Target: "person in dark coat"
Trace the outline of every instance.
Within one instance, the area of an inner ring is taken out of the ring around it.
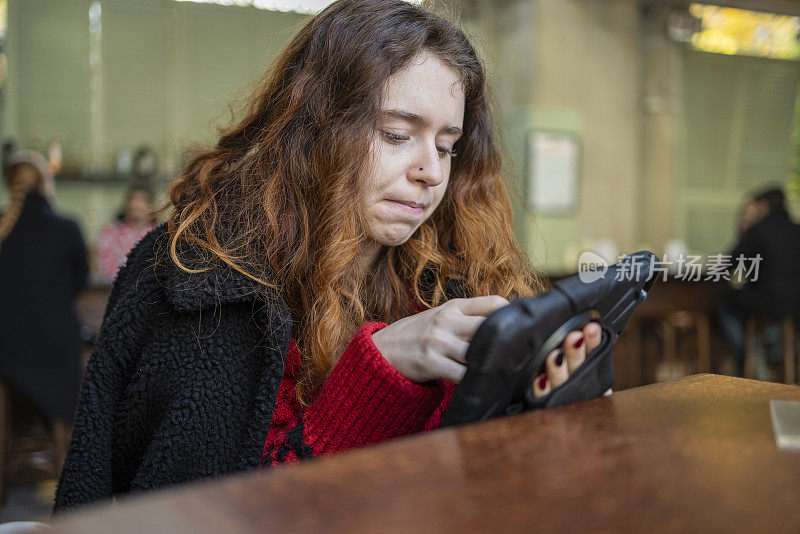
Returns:
[[[83,384],[72,439],[56,493],[55,512],[123,495],[322,455],[436,428],[465,369],[468,342],[485,317],[517,296],[537,294],[544,287],[514,239],[509,198],[502,184],[501,153],[495,142],[483,67],[467,37],[455,24],[404,0],[337,0],[307,22],[278,57],[235,124],[223,132],[216,145],[196,154],[170,189],[171,210],[168,221],[143,238],[118,274]],[[536,398],[560,386],[601,340],[598,323],[568,334],[562,350],[548,356],[547,370],[530,385]]]
[[[740,367],[744,358],[744,322],[747,316],[760,316],[777,320],[787,315],[798,317],[800,313],[800,284],[797,277],[800,272],[800,225],[793,223],[786,209],[784,193],[781,189],[771,188],[752,195],[749,208],[758,214],[750,217],[750,223],[743,226],[737,243],[730,253],[732,268],[737,279],[735,269],[741,267],[745,273],[750,273],[740,288],[730,288],[723,296],[715,311],[724,337],[732,349]]]
[[[754,195],[754,201],[762,217],[743,232],[731,255],[734,264],[740,256],[748,259],[760,256],[757,279],[749,279],[738,292],[732,293],[731,298],[732,305],[737,308],[740,315],[749,314],[767,315],[776,318],[797,313],[800,302],[800,284],[797,277],[800,272],[800,225],[794,223],[790,218],[785,205],[785,199],[783,191],[779,189],[769,189]]]
[[[54,213],[46,197],[53,182],[43,156],[31,151],[23,151],[11,155],[6,166],[6,182],[9,192],[9,200],[0,219],[0,304],[0,377],[26,397],[47,416],[71,423],[77,399],[80,371],[79,359],[82,346],[79,321],[74,308],[74,300],[87,283],[88,268],[86,249],[77,224]]]

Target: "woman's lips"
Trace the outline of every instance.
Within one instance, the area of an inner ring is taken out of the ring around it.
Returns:
[[[387,200],[390,204],[405,212],[418,215],[422,214],[424,205],[414,202],[409,201],[393,200]]]

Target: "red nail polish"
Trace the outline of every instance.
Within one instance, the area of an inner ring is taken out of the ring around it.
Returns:
[[[540,390],[544,390],[547,384],[547,377],[545,374],[541,375],[538,381],[538,386]]]
[[[578,349],[579,348],[583,345],[584,341],[584,339],[582,335],[574,344],[574,348]]]

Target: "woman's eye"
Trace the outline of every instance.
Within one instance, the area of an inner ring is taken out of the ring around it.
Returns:
[[[407,136],[385,131],[379,131],[383,136],[387,140],[392,143],[400,143],[404,141],[408,141],[410,138]],[[452,158],[456,157],[456,152],[452,149],[445,147],[438,146],[437,150],[442,157],[448,155]]]
[[[397,143],[402,141],[409,140],[407,136],[391,133],[392,132],[381,131],[384,137],[391,142]]]
[[[456,155],[457,155],[455,151],[446,147],[437,147],[437,148],[439,152],[442,156],[448,155],[452,158],[456,157]]]

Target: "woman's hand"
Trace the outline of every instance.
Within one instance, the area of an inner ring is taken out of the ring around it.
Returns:
[[[534,398],[542,397],[566,382],[568,378],[585,360],[587,355],[599,345],[602,337],[602,332],[598,323],[594,322],[585,325],[582,330],[575,330],[570,332],[565,339],[561,348],[553,351],[547,357],[545,363],[545,373],[533,378],[532,386]],[[610,389],[606,394],[610,394]]]
[[[386,360],[405,377],[414,382],[423,382],[436,379],[446,379],[458,384],[466,371],[465,358],[468,346],[475,332],[488,315],[497,309],[509,304],[505,298],[494,295],[450,300],[439,306],[402,319],[386,327],[372,335],[373,341]]]
[[[459,383],[466,371],[466,352],[474,333],[489,314],[509,303],[501,296],[485,296],[463,299],[453,299],[439,306],[400,320],[373,334],[373,342],[386,360],[404,376],[413,382],[423,382],[436,379],[444,379]],[[565,339],[561,348],[550,353],[545,362],[546,373],[533,378],[531,387],[535,398],[544,396],[564,383],[568,378],[585,360],[587,355],[600,344],[602,333],[599,325],[593,322],[586,325],[583,329],[570,332]]]

